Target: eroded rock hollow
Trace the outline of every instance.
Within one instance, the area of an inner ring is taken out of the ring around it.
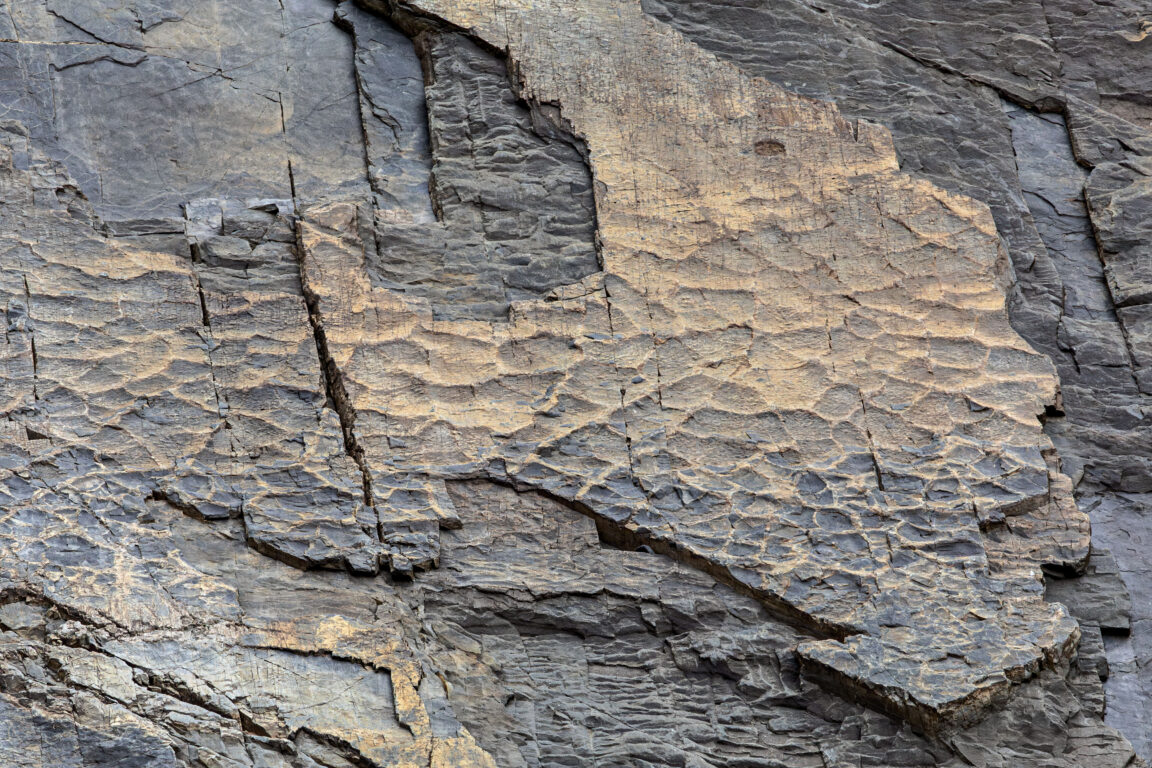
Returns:
[[[0,372],[0,761],[4,766],[270,768],[393,766],[1136,766],[1150,753],[1148,578],[1141,545],[1152,482],[1149,436],[1152,171],[1152,18],[1139,2],[972,0],[928,8],[913,2],[678,0],[9,0],[0,13],[0,283],[6,327]]]

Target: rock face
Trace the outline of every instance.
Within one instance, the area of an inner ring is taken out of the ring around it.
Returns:
[[[1139,7],[1109,4],[1105,20],[1059,4],[967,2],[927,12],[917,3],[758,3],[681,0],[187,0],[177,3],[12,0],[0,15],[0,281],[5,319],[0,537],[0,757],[10,766],[345,766],[1136,765],[1151,736],[1141,716],[1147,676],[1140,515],[1152,486],[1145,429],[1148,213],[1152,115],[1141,87],[1152,64]],[[1115,52],[1096,65],[1085,44]]]

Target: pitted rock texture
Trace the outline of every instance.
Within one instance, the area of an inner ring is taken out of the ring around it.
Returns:
[[[1146,9],[1138,3],[1007,3],[976,1],[933,6],[889,0],[870,4],[791,1],[768,5],[690,0],[643,0],[646,11],[684,32],[695,42],[757,74],[809,95],[834,99],[847,114],[877,120],[890,127],[902,169],[989,203],[1014,267],[1015,284],[1008,304],[1013,324],[1034,346],[1052,357],[1061,378],[1062,402],[1046,423],[1085,508],[1093,510],[1098,545],[1118,550],[1118,570],[1134,593],[1147,590],[1147,569],[1141,547],[1149,462],[1146,363],[1140,355],[1147,333],[1141,324],[1139,254],[1147,249],[1146,217],[1141,218],[1143,168],[1152,149],[1147,95],[1133,85],[1152,64]],[[1151,668],[1131,661],[1149,658],[1137,631],[1131,642],[1118,639],[1109,720],[1125,727],[1146,756],[1152,756],[1152,733],[1144,713]],[[1140,617],[1149,615],[1138,599],[1132,608]]]
[[[613,9],[594,2],[578,8],[551,4],[416,6],[507,52],[529,103],[559,104],[562,118],[587,145],[595,184],[603,271],[551,302],[515,304],[507,327],[448,321],[357,273],[370,247],[353,241],[362,217],[351,205],[304,209],[301,240],[305,290],[313,298],[370,467],[433,475],[466,472],[554,493],[657,547],[681,551],[831,639],[802,646],[809,672],[928,729],[976,719],[989,700],[1069,653],[1078,632],[1067,615],[1038,599],[1040,565],[1077,570],[1088,555],[1087,530],[1062,511],[1069,489],[1044,457],[1049,448],[1036,417],[1056,393],[1049,362],[1029,349],[1007,324],[994,226],[985,208],[899,173],[886,131],[868,123],[849,124],[827,103],[809,101],[747,76],[647,18],[635,2]],[[1004,516],[1034,512],[1081,532],[1064,547],[989,564],[981,530],[1005,526]],[[574,65],[559,69],[537,51],[567,50]],[[419,42],[428,36],[419,17],[400,16]],[[651,97],[636,104],[617,84],[623,72],[630,91],[646,90]]]
[[[1142,305],[1133,261],[1142,246],[1138,169],[1101,138],[1085,204],[1068,191],[1084,184],[1080,124],[1022,111],[964,80],[899,60],[997,116],[1009,154],[988,144],[986,178],[1006,180],[990,214],[969,178],[923,180],[899,169],[902,136],[931,136],[941,122],[911,120],[898,135],[756,76],[761,52],[719,58],[675,15],[633,0],[340,3],[318,0],[154,4],[20,0],[3,9],[0,278],[7,328],[2,381],[5,432],[0,527],[0,753],[11,766],[980,765],[1133,765],[1139,761],[1122,735],[1104,724],[1107,633],[1141,626],[1116,579],[1128,550],[1090,551],[1089,528],[1047,433],[1067,444],[1052,362],[1026,344],[1028,283],[1015,243],[1088,286],[1048,330],[1081,370],[1136,368],[1116,356],[1115,324]],[[1128,99],[1128,72],[1115,70],[1099,99]],[[1022,86],[1042,106],[1052,79],[1029,71]],[[1096,123],[1139,118],[1134,109],[1088,113]],[[1087,477],[1091,450],[1076,449],[1070,468]],[[893,45],[865,44],[883,70]],[[1029,209],[1040,229],[1004,226]],[[1092,273],[1090,243],[1106,255]]]

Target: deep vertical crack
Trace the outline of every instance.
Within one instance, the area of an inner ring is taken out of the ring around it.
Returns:
[[[375,507],[370,472],[362,446],[358,443],[355,426],[356,414],[346,390],[343,375],[331,354],[325,330],[318,296],[310,289],[304,265],[305,251],[303,244],[301,220],[297,219],[295,228],[296,236],[295,248],[303,295],[313,332],[327,397],[340,422],[346,454],[355,462],[361,474],[364,500],[367,505]]]
[[[34,401],[39,401],[38,385],[39,361],[35,338],[35,326],[32,317],[32,305],[27,274],[22,274],[25,297],[25,309],[32,368],[32,389]]]
[[[293,167],[290,157],[287,161],[287,171],[290,187],[290,192],[292,199],[294,212],[298,212],[298,198]]]
[[[291,156],[290,147],[287,141],[287,127],[282,92],[277,92],[277,100],[279,105],[281,129],[281,134],[285,142],[284,147],[287,155],[286,162],[290,193],[293,205],[293,212],[298,214],[298,196],[293,165]]]
[[[879,490],[883,491],[886,490],[883,482],[881,468],[879,463],[873,438],[870,429],[867,424],[868,415],[863,393],[858,391],[859,397],[864,419],[864,430],[868,442],[869,452],[875,476]]]
[[[203,263],[198,242],[193,239],[189,242],[190,256],[190,269],[192,280],[196,290],[201,314],[201,322],[208,339],[208,347],[206,354],[217,410],[217,414],[224,429],[229,431],[229,447],[233,460],[237,454],[235,443],[230,431],[232,426],[229,420],[230,407],[227,398],[227,394],[223,392],[216,376],[216,364],[214,358],[216,343],[212,328],[210,311],[198,268]]]
[[[197,271],[193,265],[193,277],[198,295],[201,314],[201,321],[203,326],[211,331],[211,320],[204,291]]]

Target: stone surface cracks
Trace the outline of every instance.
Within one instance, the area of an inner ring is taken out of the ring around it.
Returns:
[[[1104,680],[1117,701],[1106,715],[1138,740],[1148,737],[1123,706],[1143,687],[1140,593],[1131,587],[1140,529],[1122,522],[1152,488],[1146,447],[1146,255],[1152,115],[1138,98],[1147,59],[1085,65],[1084,40],[1128,52],[1064,0],[1019,4],[981,0],[958,9],[793,0],[767,10],[725,0],[254,0],[250,2],[13,0],[0,15],[0,288],[6,328],[0,374],[0,764],[67,767],[342,768],[348,766],[1139,765],[1139,757],[1106,717]],[[1109,10],[1127,30],[1140,14],[1120,2]]]

